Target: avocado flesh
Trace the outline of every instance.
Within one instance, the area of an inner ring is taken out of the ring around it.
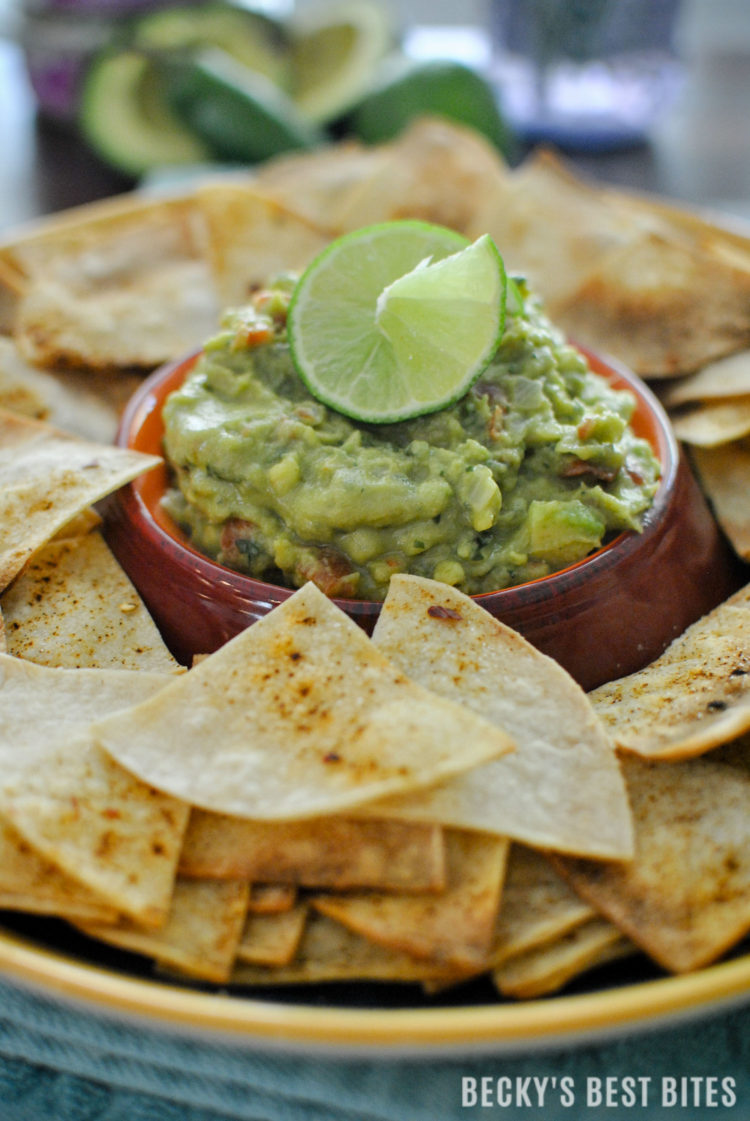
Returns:
[[[179,121],[161,94],[159,81],[154,65],[144,56],[132,50],[102,56],[94,64],[85,82],[79,118],[81,129],[88,142],[104,161],[128,175],[136,177],[157,166],[173,164],[202,162],[210,158],[206,145]]]

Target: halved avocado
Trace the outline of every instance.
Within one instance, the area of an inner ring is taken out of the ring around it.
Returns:
[[[84,81],[79,107],[78,122],[84,139],[103,161],[127,175],[136,178],[156,166],[185,163],[201,163],[211,158],[205,143],[178,119],[163,96],[160,79],[152,60],[137,51],[110,49],[97,56],[91,64]]]
[[[219,48],[250,69],[263,75],[282,88],[287,89],[290,83],[290,56],[285,28],[281,24],[262,14],[223,3],[209,3],[168,8],[137,18],[132,27],[131,40],[134,47],[160,52],[211,47]]]

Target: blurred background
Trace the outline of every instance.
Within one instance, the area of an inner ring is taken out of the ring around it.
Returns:
[[[389,139],[415,113],[436,111],[479,128],[513,165],[538,144],[554,146],[580,170],[596,177],[719,210],[736,219],[750,219],[750,3],[746,0],[249,0],[213,0],[178,4],[157,0],[0,0],[0,232],[45,213],[137,187],[170,184],[208,169],[245,167],[283,151],[312,148],[350,136],[367,145]]]

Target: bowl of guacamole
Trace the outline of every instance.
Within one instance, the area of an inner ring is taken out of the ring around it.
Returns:
[[[679,453],[666,416],[651,393],[635,376],[573,346],[549,320],[538,300],[518,281],[521,299],[508,317],[496,354],[468,392],[450,407],[398,423],[366,425],[337,413],[311,396],[294,370],[285,323],[295,278],[281,277],[244,306],[229,310],[201,352],[157,372],[142,386],[123,418],[120,443],[162,453],[166,465],[121,492],[107,518],[110,541],[180,658],[214,649],[307,581],[313,581],[367,628],[373,624],[393,573],[409,572],[443,581],[479,599],[486,608],[564,664],[587,688],[644,664],[708,606],[722,584],[716,528]],[[654,582],[665,563],[675,569],[656,596]],[[675,518],[688,537],[668,531]],[[708,591],[706,563],[714,568]]]

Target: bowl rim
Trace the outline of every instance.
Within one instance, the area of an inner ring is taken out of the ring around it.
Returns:
[[[616,358],[593,351],[581,344],[572,342],[586,359],[591,369],[616,387],[629,389],[637,399],[634,419],[651,445],[661,465],[661,474],[653,503],[644,514],[641,532],[625,529],[610,541],[575,563],[548,575],[505,588],[472,594],[471,598],[481,604],[491,603],[496,610],[564,593],[585,579],[601,576],[630,559],[657,533],[667,513],[675,491],[680,461],[679,445],[664,407],[650,388],[631,370]],[[207,580],[218,581],[250,596],[257,602],[267,601],[271,606],[293,595],[295,588],[257,578],[222,564],[196,549],[181,530],[163,510],[156,514],[142,492],[152,483],[147,472],[126,485],[120,492],[129,518],[156,543],[169,547],[172,557],[177,556]],[[136,390],[123,410],[115,441],[118,446],[154,453],[154,449],[139,446],[138,439],[145,425],[159,415],[166,395],[186,377],[201,355],[201,347],[156,368]],[[332,601],[352,616],[377,615],[382,607],[382,601],[351,598],[332,597]],[[168,468],[165,460],[161,470],[165,476]],[[642,421],[648,416],[650,422],[647,427]]]

